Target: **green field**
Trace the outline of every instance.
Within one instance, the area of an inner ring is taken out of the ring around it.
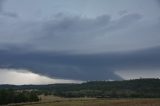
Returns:
[[[108,98],[104,99],[88,98],[71,98],[73,99],[66,98],[62,98],[51,96],[41,96],[42,101],[40,102],[31,103],[21,104],[24,106],[160,106],[160,99],[106,99]]]

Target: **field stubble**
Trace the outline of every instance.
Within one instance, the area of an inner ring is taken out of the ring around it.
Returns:
[[[106,99],[108,98],[104,99],[88,98],[62,98],[51,96],[41,96],[42,101],[37,104],[33,104],[27,105],[27,104],[24,106],[160,106],[160,99]]]

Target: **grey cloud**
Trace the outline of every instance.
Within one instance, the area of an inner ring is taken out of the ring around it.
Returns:
[[[0,0],[0,13],[2,11],[4,0]]]
[[[94,19],[85,18],[77,17],[79,16],[73,17],[65,17],[58,19],[49,21],[49,22],[44,23],[44,32],[47,32],[45,33],[47,34],[43,36],[47,37],[46,35],[53,36],[74,36],[72,37],[80,35],[81,36],[86,36],[86,34],[91,34],[95,32],[99,32],[110,23],[110,16],[108,15],[104,15],[99,17],[98,17]]]
[[[156,0],[159,4],[160,4],[160,0]]]
[[[37,38],[33,39],[39,41],[38,43],[33,41],[33,45],[37,48],[35,49],[56,50],[67,50],[65,49],[72,50],[81,49],[85,48],[84,45],[87,47],[90,45],[93,45],[93,41],[98,37],[102,37],[110,35],[110,33],[115,32],[119,30],[122,30],[128,27],[132,26],[132,24],[136,23],[143,17],[139,14],[127,14],[118,19],[114,20],[108,15],[103,15],[98,17],[94,19],[90,18],[78,17],[79,16],[73,17],[64,17],[48,21],[49,22],[44,22],[40,31],[38,34]],[[40,43],[39,42],[44,44],[40,46],[39,47]],[[99,43],[99,40],[98,42],[95,43]]]
[[[126,10],[122,10],[117,13],[121,16],[127,14],[129,12]]]
[[[13,18],[17,18],[18,16],[18,14],[12,12],[8,12],[3,9],[5,1],[8,1],[6,0],[0,0],[0,16],[3,16]]]
[[[118,79],[122,79],[121,77],[115,74],[116,71],[121,70],[151,70],[160,69],[160,55],[160,35],[159,37],[160,29],[160,20],[157,20],[158,14],[156,14],[158,8],[153,9],[147,8],[150,2],[148,2],[144,5],[144,9],[140,8],[144,1],[139,5],[138,5],[135,10],[134,6],[130,8],[126,6],[125,8],[115,8],[117,12],[122,9],[118,16],[114,16],[114,8],[108,7],[113,11],[112,15],[105,14],[105,11],[103,15],[96,17],[92,17],[78,16],[69,15],[67,16],[61,13],[49,18],[40,20],[42,18],[36,19],[31,16],[35,13],[34,12],[30,14],[28,10],[16,11],[22,14],[21,15],[24,20],[18,18],[17,14],[4,10],[4,0],[0,0],[0,64],[1,68],[17,68],[28,69],[36,73],[41,74],[47,75],[47,76],[64,78],[86,80],[93,80]],[[157,10],[154,14],[155,16],[150,16],[154,10]],[[140,2],[132,3],[135,5]],[[94,16],[97,16],[96,11]],[[50,13],[46,13],[46,14],[50,15]],[[150,47],[156,47],[154,48],[148,48]],[[157,0],[158,4],[160,2]],[[122,6],[124,5],[122,2]],[[129,6],[131,5],[129,2]],[[125,9],[128,11],[127,13]],[[131,13],[136,12],[138,13]]]
[[[98,17],[94,19],[78,17],[64,17],[56,20],[52,20],[44,24],[44,30],[42,31],[46,32],[46,35],[43,36],[47,37],[47,35],[52,36],[78,36],[76,35],[85,36],[90,36],[92,33],[92,36],[94,36],[96,32],[96,34],[100,35],[104,33],[109,31],[110,30],[120,29],[132,24],[133,23],[142,18],[143,17],[139,14],[129,14],[122,16],[120,19],[114,20],[111,19],[111,16],[107,15],[103,15]]]
[[[0,68],[19,68],[31,70],[35,73],[42,74],[47,76],[67,79],[86,80],[108,80],[106,79],[118,80],[123,79],[114,72],[121,70],[131,69],[140,70],[159,69],[160,59],[160,47],[150,48],[145,50],[141,50],[129,52],[125,52],[125,48],[123,52],[115,52],[109,53],[108,47],[114,48],[115,50],[124,48],[128,46],[129,48],[133,49],[134,47],[133,45],[128,45],[132,42],[139,45],[135,47],[137,47],[142,45],[137,43],[143,43],[145,37],[148,40],[154,40],[151,42],[153,45],[158,45],[159,23],[158,25],[156,21],[151,27],[148,23],[143,26],[136,26],[143,24],[141,23],[139,24],[139,20],[144,18],[139,14],[127,14],[122,16],[118,19],[113,19],[108,15],[103,15],[96,18],[86,18],[77,16],[73,17],[60,16],[56,17],[52,20],[40,22],[25,22],[17,23],[17,21],[14,23],[8,23],[0,29],[0,33],[5,35],[0,35],[1,39],[0,40],[1,47],[0,56]],[[95,51],[100,53],[95,54]],[[123,43],[126,42],[127,41],[130,43]],[[111,44],[107,43],[111,41]],[[104,49],[104,55],[102,53]]]
[[[1,61],[0,59],[1,68],[19,68],[32,70],[35,73],[46,75],[52,77],[62,78],[66,79],[87,80],[108,80],[106,79],[118,80],[122,79],[121,77],[115,74],[115,71],[128,69],[131,70],[148,70],[152,71],[160,68],[159,63],[160,65],[160,47],[153,47],[155,48],[150,48],[133,52],[116,53],[94,54],[87,54],[89,55],[83,54],[70,54],[63,52],[65,53],[52,53],[54,52],[48,53],[43,52],[25,53],[20,53],[8,51],[1,51],[0,54]]]
[[[156,3],[159,7],[160,9],[160,0],[155,0]]]
[[[3,21],[4,25],[0,27],[2,27],[0,30],[1,35],[0,44],[4,46],[0,48],[4,48],[5,44],[7,49],[9,45],[19,47],[19,46],[23,48],[24,46],[29,47],[27,50],[29,49],[33,50],[48,51],[70,51],[87,52],[92,51],[91,49],[90,51],[90,46],[97,47],[93,49],[97,51],[101,45],[101,43],[110,42],[110,40],[105,38],[115,32],[120,31],[132,26],[133,24],[138,23],[138,21],[143,17],[139,14],[126,14],[128,15],[123,15],[121,18],[113,20],[110,15],[104,15],[94,18],[88,18],[77,16],[66,16],[64,15],[56,17],[47,21],[30,22],[12,21],[12,20],[6,23]],[[102,39],[106,39],[106,41],[100,40],[102,41],[99,41],[102,36]],[[105,48],[101,48],[100,53],[103,49]],[[120,35],[119,33],[116,35]],[[107,47],[106,45],[102,45]],[[13,36],[13,39],[9,39],[12,38]]]
[[[142,15],[138,14],[129,14],[125,15],[118,20],[114,21],[113,22],[108,29],[112,30],[116,30],[115,29],[117,30],[119,29],[126,28],[128,26],[129,26],[133,23],[134,23],[139,20],[142,19]]]
[[[1,14],[1,15],[12,18],[18,18],[18,14],[11,12],[4,12],[4,10]]]
[[[25,48],[25,50],[34,51],[66,51],[78,53],[99,53],[103,52],[122,51],[126,51],[139,49],[144,48],[151,46],[159,45],[159,20],[155,20],[151,23],[147,21],[143,21],[143,16],[139,14],[133,13],[135,14],[128,14],[124,15],[117,19],[112,19],[110,15],[104,15],[94,18],[89,18],[77,16],[67,16],[63,15],[54,17],[54,18],[47,21],[36,21],[38,22],[30,21],[26,22],[15,20],[17,21],[11,20],[3,21],[1,25],[0,34],[1,32],[0,39],[0,48],[5,49],[13,48],[17,48],[21,49]]]

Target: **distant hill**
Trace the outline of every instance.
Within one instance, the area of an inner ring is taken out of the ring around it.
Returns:
[[[58,96],[67,97],[88,97],[107,98],[132,98],[160,98],[160,79],[134,79],[136,80],[132,80],[114,81],[90,81],[85,83],[79,84],[59,84],[41,85],[23,85],[19,86],[11,85],[0,85],[0,89],[6,89],[25,90],[30,90],[32,89],[37,90],[40,92],[48,92],[49,94],[53,94]]]

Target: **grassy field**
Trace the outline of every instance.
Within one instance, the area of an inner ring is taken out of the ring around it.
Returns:
[[[41,102],[33,104],[24,104],[24,106],[160,106],[160,99],[102,99],[86,98],[72,98],[74,99],[61,98],[50,96],[41,96],[42,100]]]

